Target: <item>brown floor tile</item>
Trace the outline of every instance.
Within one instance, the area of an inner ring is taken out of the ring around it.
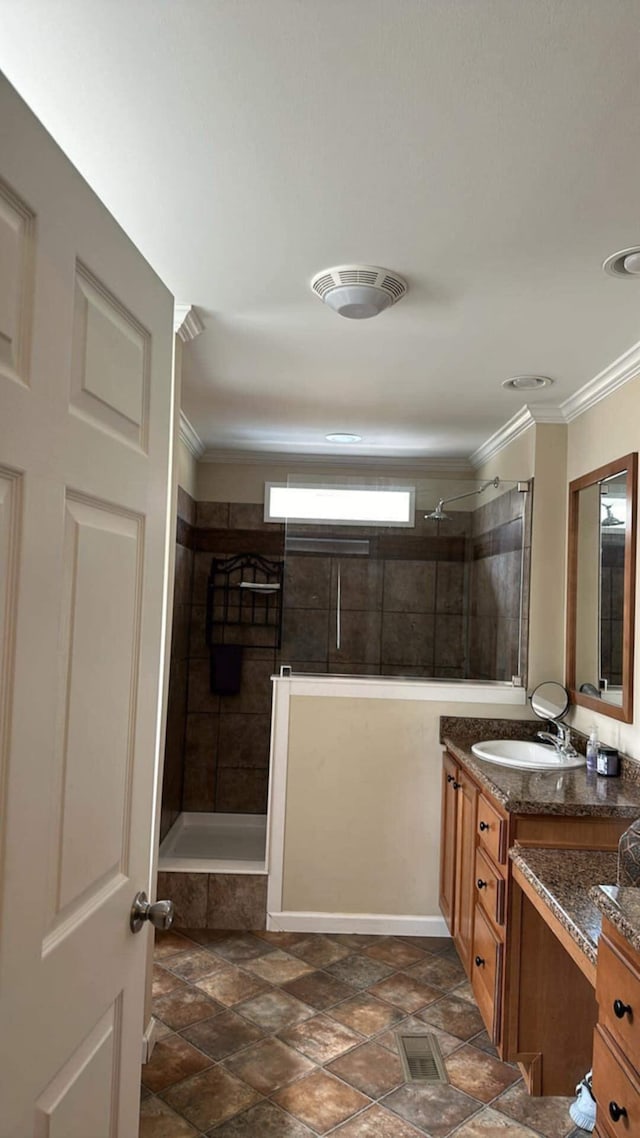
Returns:
[[[355,951],[361,951],[378,941],[380,937],[376,935],[367,934],[337,933],[331,933],[331,939],[338,943],[346,945]]]
[[[367,994],[359,994],[330,1010],[331,1017],[351,1028],[367,1038],[389,1028],[403,1018],[399,1011]]]
[[[372,1106],[333,1132],[331,1138],[425,1138],[424,1131],[419,1131],[400,1117],[376,1103]]]
[[[357,1047],[328,1065],[328,1070],[373,1099],[377,1099],[388,1093],[404,1081],[404,1077],[402,1065],[398,1057],[376,1042],[370,1042]]]
[[[316,968],[324,968],[349,955],[351,950],[348,946],[340,944],[328,937],[317,934],[313,934],[302,938],[290,948],[291,953],[299,957]]]
[[[236,1012],[259,1026],[265,1034],[270,1033],[275,1034],[285,1028],[309,1018],[315,1014],[315,1010],[283,990],[274,989],[257,996],[236,1006]]]
[[[221,1067],[217,1066],[182,1082],[163,1094],[163,1098],[201,1131],[209,1128],[237,1114],[255,1104],[259,1097],[250,1087]]]
[[[383,1105],[397,1113],[408,1122],[426,1132],[430,1138],[446,1138],[452,1130],[478,1111],[480,1103],[452,1087],[441,1083],[432,1084],[405,1084],[384,1099]]]
[[[272,946],[252,933],[240,933],[226,935],[211,943],[211,950],[217,955],[232,963],[240,964],[246,961],[255,959],[265,955],[272,951]]]
[[[483,1102],[488,1103],[521,1078],[519,1071],[473,1046],[466,1045],[449,1056],[446,1061],[446,1067],[450,1083],[458,1089]]]
[[[212,1138],[314,1138],[313,1132],[296,1119],[285,1113],[271,1102],[263,1102],[209,1132]]]
[[[469,1043],[495,1058],[499,1058],[497,1049],[490,1039],[486,1029],[478,1035],[469,1040]]]
[[[227,1060],[224,1064],[225,1068],[260,1093],[266,1096],[304,1075],[310,1074],[314,1069],[313,1063],[278,1039],[270,1038],[253,1045]]]
[[[173,930],[166,932],[156,931],[154,943],[154,959],[159,960],[177,953],[181,951],[192,949],[194,945],[193,941]]]
[[[174,990],[188,987],[183,982],[170,971],[154,962],[152,977],[152,994],[154,998],[158,998],[169,993]]]
[[[486,1108],[476,1115],[455,1132],[455,1138],[539,1138],[538,1133],[525,1126],[514,1121],[492,1108]],[[577,1132],[583,1138],[586,1132],[581,1130]]]
[[[440,988],[444,990],[449,990],[464,982],[465,978],[465,972],[459,960],[453,960],[440,956],[429,957],[413,967],[407,969],[408,973],[426,983]]]
[[[398,1023],[389,1031],[376,1037],[376,1042],[397,1054],[398,1048],[396,1033],[401,1032],[409,1034],[422,1034],[429,1032],[435,1035],[444,1058],[464,1045],[462,1040],[415,1017],[408,1017]]]
[[[374,959],[388,964],[398,969],[403,969],[420,962],[425,959],[424,951],[397,938],[390,937],[388,938],[381,938],[379,942],[365,949],[364,953]]]
[[[195,1129],[183,1118],[181,1118],[163,1102],[156,1097],[148,1097],[141,1104],[139,1138],[198,1138],[199,1131]]]
[[[322,971],[315,971],[296,980],[283,985],[283,990],[293,995],[304,1003],[318,1010],[325,1010],[355,994],[354,988]]]
[[[191,951],[183,952],[167,958],[163,962],[163,967],[186,981],[193,981],[213,972],[219,968],[221,963],[217,956],[203,948],[194,947]]]
[[[477,1008],[465,1001],[452,996],[446,996],[441,1000],[429,1006],[419,1013],[420,1019],[464,1040],[468,1040],[483,1029],[484,1024]]]
[[[399,1008],[405,1013],[412,1013],[442,998],[442,992],[407,974],[401,972],[393,975],[370,987],[369,992],[374,995]]]
[[[324,1014],[320,1014],[281,1033],[280,1037],[291,1046],[302,1052],[316,1063],[322,1065],[339,1056],[362,1041],[362,1037],[351,1029]]]
[[[207,947],[214,945],[218,941],[224,939],[232,934],[226,931],[216,929],[200,928],[202,929],[180,930],[182,934],[190,939],[197,944]]]
[[[151,1091],[156,1093],[211,1066],[212,1060],[204,1055],[179,1035],[172,1035],[158,1042],[154,1048],[151,1061],[142,1066],[142,1083]]]
[[[276,1102],[294,1116],[320,1134],[324,1134],[369,1104],[369,1099],[323,1071],[318,1071],[280,1091],[273,1097]]]
[[[247,1022],[233,1011],[224,1011],[212,1018],[203,1021],[188,1028],[181,1033],[185,1039],[214,1060],[219,1061],[256,1042],[263,1037],[264,1032],[254,1025]]]
[[[373,960],[369,957],[358,954],[352,954],[330,965],[326,970],[329,974],[357,989],[364,989],[388,976],[394,971],[392,967],[380,961]]]
[[[174,1030],[178,1030],[200,1021],[211,1017],[221,1010],[219,1005],[207,998],[204,993],[191,987],[180,989],[152,1001],[152,1010],[154,1015]]]
[[[538,1132],[548,1138],[567,1138],[574,1126],[568,1112],[568,1108],[573,1099],[568,1097],[541,1097],[535,1098],[528,1095],[523,1083],[518,1083],[507,1091],[492,1104],[495,1110]]]
[[[211,975],[203,978],[196,983],[196,987],[218,1002],[226,1007],[230,1007],[255,995],[265,989],[265,985],[254,976],[234,965],[221,962],[220,968]]]
[[[399,939],[414,946],[430,953],[435,953],[452,946],[453,942],[450,937],[436,937],[399,935],[397,939]]]
[[[302,939],[306,939],[307,934],[301,933],[278,931],[256,931],[254,935],[263,940],[271,946],[285,949],[293,946]]]
[[[476,1006],[476,1003],[473,991],[470,983],[466,979],[464,982],[450,991],[450,994],[460,999],[463,999]]]
[[[279,949],[277,949],[258,959],[246,962],[245,967],[263,980],[271,984],[280,985],[296,980],[302,976],[311,974],[314,970],[312,966],[300,959]]]

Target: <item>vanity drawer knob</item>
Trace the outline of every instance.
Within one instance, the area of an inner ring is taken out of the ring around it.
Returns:
[[[477,881],[477,888],[480,890],[487,887],[487,882],[479,878]]]
[[[453,783],[453,789],[455,790],[459,789],[461,784],[459,782],[455,781]]]
[[[490,825],[487,823],[483,821],[482,820],[479,824],[479,828],[481,832],[487,831],[490,829]]]
[[[609,1113],[611,1118],[614,1122],[618,1122],[623,1116],[627,1117],[627,1110],[623,1107],[619,1106],[614,1100],[609,1103]]]
[[[477,955],[475,958],[475,963],[477,967],[479,967],[484,966],[485,962],[485,961],[481,956]]]
[[[631,1005],[625,1004],[621,999],[616,999],[613,1003],[613,1009],[615,1016],[619,1019],[623,1019],[625,1015],[632,1016],[632,1009]]]
[[[454,781],[454,776],[450,774],[447,774],[447,782],[450,783]]]

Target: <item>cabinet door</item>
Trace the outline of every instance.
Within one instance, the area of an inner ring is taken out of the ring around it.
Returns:
[[[456,793],[458,770],[450,756],[446,752],[443,758],[442,783],[442,811],[440,865],[440,891],[439,902],[441,911],[452,935],[455,931],[454,915],[455,911],[456,829],[457,805]]]
[[[474,906],[475,899],[474,886],[477,790],[463,772],[459,771],[456,792],[457,819],[456,848],[456,865],[454,935],[455,944],[463,964],[468,974],[472,947]]]

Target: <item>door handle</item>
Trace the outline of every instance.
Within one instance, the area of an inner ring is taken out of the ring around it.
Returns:
[[[130,928],[133,933],[139,932],[142,928],[145,921],[149,921],[156,929],[165,931],[171,928],[174,918],[174,906],[171,900],[162,900],[150,903],[145,892],[141,891],[137,893],[134,899],[130,913]]]

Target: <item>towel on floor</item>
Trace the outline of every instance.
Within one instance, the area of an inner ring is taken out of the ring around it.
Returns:
[[[243,647],[239,645],[228,645],[218,644],[211,647],[210,658],[210,689],[212,693],[227,695],[237,694],[240,690],[241,682]]]

